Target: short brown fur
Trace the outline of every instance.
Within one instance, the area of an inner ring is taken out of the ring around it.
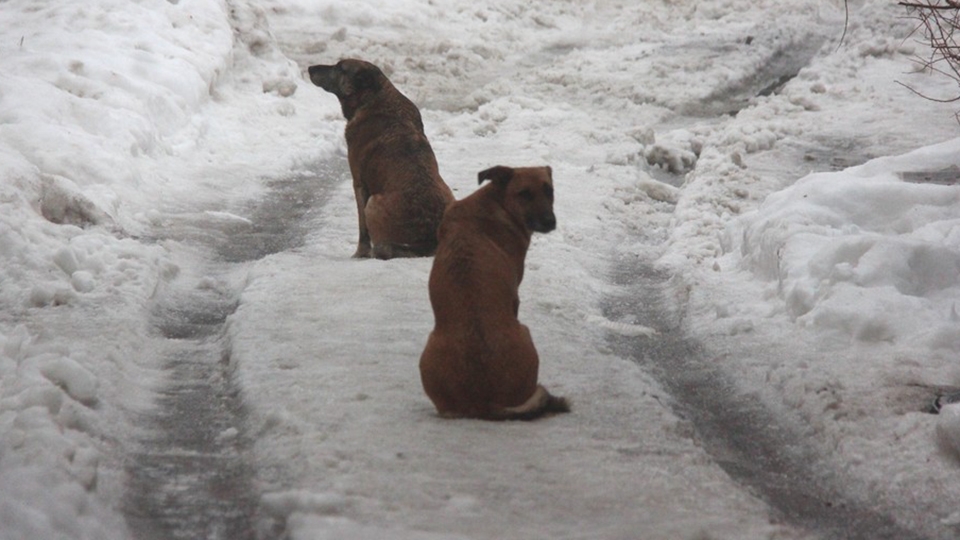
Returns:
[[[528,328],[517,319],[519,304],[518,289],[523,276],[525,257],[533,232],[548,232],[554,229],[552,170],[548,167],[514,168],[499,166],[480,172],[478,181],[491,180],[490,184],[448,207],[440,227],[439,244],[429,279],[429,291],[436,322],[420,360],[421,379],[426,392],[442,416],[478,418],[490,420],[531,419],[550,413],[570,411],[567,400],[550,395],[537,381],[539,359]]]
[[[428,256],[434,253],[437,243],[437,230],[445,208],[455,198],[440,176],[436,159],[425,133],[420,113],[416,106],[398,90],[377,66],[361,60],[345,59],[334,65],[316,65],[309,68],[310,79],[316,85],[336,95],[347,123],[345,134],[358,211],[359,239],[354,257],[363,258],[374,256],[383,259],[402,256]]]

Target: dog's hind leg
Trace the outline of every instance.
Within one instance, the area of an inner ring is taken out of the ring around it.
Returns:
[[[389,259],[395,256],[391,237],[397,233],[390,228],[397,226],[397,221],[391,210],[392,199],[382,193],[368,197],[363,212],[367,233],[368,243],[371,247],[371,255],[380,259]]]
[[[401,209],[405,203],[401,196],[394,194],[378,194],[370,197],[367,201],[364,211],[365,219],[371,250],[371,255],[379,259],[389,259],[397,257],[416,257],[432,255],[436,247],[435,243],[425,244],[420,239],[420,230],[415,223],[411,222]]]

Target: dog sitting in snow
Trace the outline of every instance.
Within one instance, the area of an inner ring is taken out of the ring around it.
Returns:
[[[435,317],[435,325],[420,359],[421,378],[425,391],[443,417],[465,417],[491,420],[532,419],[550,413],[569,412],[568,400],[551,395],[538,381],[539,359],[528,328],[517,320],[519,303],[518,288],[523,277],[525,257],[533,232],[548,233],[556,227],[551,167],[512,168],[499,166],[479,172],[479,182],[491,181],[473,194],[449,206],[440,225],[438,246],[429,280],[429,294]]]
[[[366,61],[347,59],[332,65],[315,65],[308,68],[311,82],[336,96],[347,121],[345,135],[359,217],[359,241],[354,257],[362,258],[373,257],[384,259],[405,256],[428,256],[434,253],[437,243],[437,230],[445,208],[455,198],[440,176],[436,159],[424,131],[420,112],[412,102],[396,89],[378,67]]]

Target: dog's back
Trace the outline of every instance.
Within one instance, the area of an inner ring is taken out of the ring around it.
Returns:
[[[566,401],[551,395],[537,383],[539,359],[528,329],[516,319],[519,306],[518,288],[523,276],[523,266],[531,232],[516,205],[504,204],[511,195],[504,182],[495,181],[468,197],[449,206],[439,230],[439,244],[429,282],[430,297],[435,316],[435,327],[429,338],[420,363],[421,376],[426,392],[442,416],[496,419],[532,419],[550,412],[569,411]],[[524,170],[520,175],[537,173]],[[552,194],[550,215],[552,220]]]
[[[424,131],[419,111],[406,97],[398,93],[384,93],[385,103],[380,107],[362,110],[347,126],[345,134],[348,144],[348,159],[354,178],[359,178],[369,198],[364,209],[366,222],[375,249],[391,245],[394,252],[390,255],[430,255],[436,248],[437,231],[446,207],[453,199],[452,193],[441,177],[435,155]]]

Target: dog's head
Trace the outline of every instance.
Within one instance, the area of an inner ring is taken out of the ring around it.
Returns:
[[[520,220],[529,231],[545,233],[552,231],[556,226],[556,218],[553,211],[554,193],[552,177],[552,170],[550,166],[516,168],[496,166],[480,172],[478,176],[479,183],[489,180],[502,191],[504,208],[512,216]]]
[[[346,119],[351,119],[359,108],[390,82],[378,67],[368,62],[354,59],[344,59],[333,65],[315,65],[308,68],[310,79],[312,83],[335,95],[339,99],[343,113]]]

